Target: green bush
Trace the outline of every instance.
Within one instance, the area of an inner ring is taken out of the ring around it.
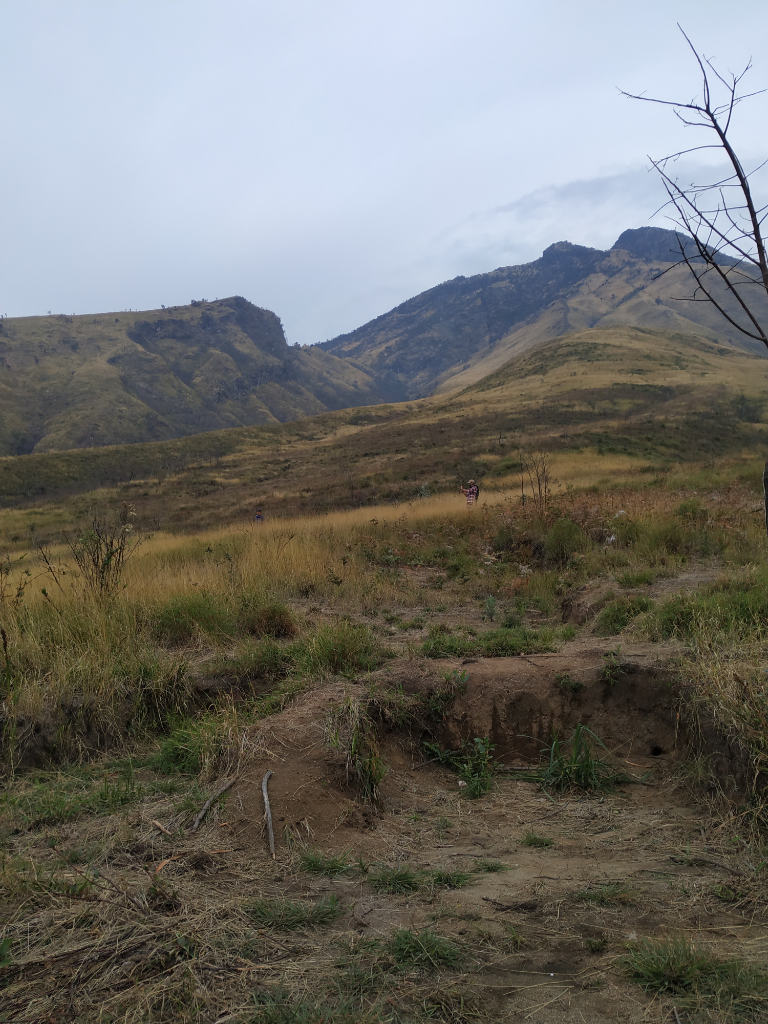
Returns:
[[[565,564],[575,553],[586,550],[590,545],[589,539],[582,529],[577,524],[567,517],[562,517],[549,530],[544,541],[544,551],[548,560],[559,565]]]
[[[162,642],[177,645],[190,642],[199,630],[213,637],[219,636],[230,637],[236,632],[236,621],[229,608],[221,598],[207,591],[201,591],[190,594],[182,594],[174,596],[164,604],[155,609],[151,624],[151,628],[155,637]]]
[[[654,607],[654,601],[644,597],[617,598],[607,603],[601,611],[596,623],[594,632],[599,636],[611,636],[618,633],[634,618],[638,615],[649,610]]]

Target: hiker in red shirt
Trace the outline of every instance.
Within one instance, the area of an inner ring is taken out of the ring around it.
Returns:
[[[473,479],[469,479],[467,488],[460,487],[460,489],[467,499],[467,508],[471,509],[479,497],[479,488]]]

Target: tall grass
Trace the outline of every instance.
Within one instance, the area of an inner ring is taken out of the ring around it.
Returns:
[[[645,614],[643,627],[655,636],[751,638],[763,642],[768,578],[762,570],[736,568],[762,557],[763,539],[755,519],[734,519],[712,503],[655,490],[600,496],[571,492],[553,497],[545,511],[512,495],[484,494],[485,502],[469,513],[449,494],[392,507],[369,508],[208,532],[189,539],[157,534],[147,540],[123,574],[124,590],[99,598],[85,592],[64,548],[47,552],[60,571],[54,580],[33,552],[23,565],[17,562],[0,595],[0,623],[6,636],[0,655],[0,699],[4,701],[2,741],[6,756],[39,745],[61,754],[150,730],[167,730],[194,709],[196,675],[228,675],[240,686],[265,688],[286,676],[364,673],[380,663],[383,651],[368,629],[344,616],[376,622],[384,609],[420,608],[429,601],[457,611],[494,600],[501,628],[479,632],[432,628],[422,652],[445,657],[479,653],[492,657],[552,649],[557,636],[553,619],[567,590],[605,572],[654,573],[674,571],[690,559],[718,554],[729,576],[708,591],[657,605]],[[521,625],[521,616],[530,608],[551,619],[536,629]],[[317,614],[332,609],[337,621],[317,625]],[[435,573],[431,583],[417,582],[415,571]]]

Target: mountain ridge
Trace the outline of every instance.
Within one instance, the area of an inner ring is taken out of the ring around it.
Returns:
[[[379,403],[394,397],[365,371],[320,350],[287,346],[280,318],[238,296],[169,309],[76,316],[27,317],[0,320],[0,455],[169,439],[224,428],[279,422],[341,408]]]
[[[691,292],[690,271],[680,264],[677,233],[667,229],[644,227],[625,231],[610,250],[593,249],[563,241],[551,244],[537,261],[447,281],[412,298],[355,330],[321,343],[320,347],[353,362],[358,368],[405,389],[409,399],[460,388],[485,375],[526,349],[572,330],[626,324],[698,334],[742,347],[763,357],[763,347],[750,342],[724,321],[709,303],[697,303],[683,312],[679,297]],[[768,320],[768,303],[759,298],[756,304]],[[719,296],[728,309],[727,296]]]

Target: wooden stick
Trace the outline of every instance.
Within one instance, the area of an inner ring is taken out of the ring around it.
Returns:
[[[152,819],[151,824],[168,836],[172,838],[172,833],[156,819]]]
[[[272,770],[268,770],[265,775],[262,781],[262,791],[265,808],[265,814],[267,823],[271,856],[274,861],[275,858],[275,846],[273,826],[270,806],[268,794],[268,781],[273,774]]]
[[[207,812],[215,800],[234,785],[238,777],[236,775],[230,780],[225,781],[209,798],[198,813],[195,819],[191,830],[193,833],[197,831]]]

